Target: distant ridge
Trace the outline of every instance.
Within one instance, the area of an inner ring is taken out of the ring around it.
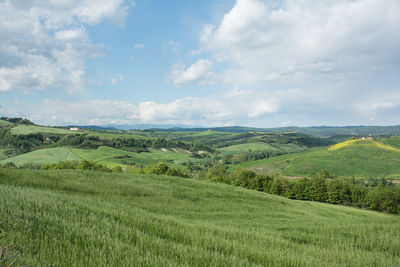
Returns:
[[[273,133],[280,132],[293,132],[307,134],[321,137],[342,136],[340,135],[349,136],[359,136],[378,135],[382,136],[389,135],[400,135],[400,125],[390,126],[318,126],[300,127],[294,126],[270,128],[263,128],[240,126],[207,127],[201,127],[182,125],[156,124],[137,124],[133,125],[116,125],[94,126],[71,125],[65,127],[77,127],[85,129],[102,130],[147,130],[152,131],[175,132],[183,132],[187,131],[196,132],[200,132],[209,130],[213,131],[237,133],[254,131],[255,132],[269,132]]]
[[[300,127],[292,126],[288,127],[268,128],[245,127],[241,126],[227,126],[223,127],[217,127],[207,128],[203,127],[195,128],[191,128],[175,127],[166,129],[164,128],[154,128],[151,130],[160,131],[203,131],[207,130],[238,133],[252,131],[259,132],[294,132],[313,135],[315,136],[326,137],[341,135],[363,136],[372,135],[396,135],[400,134],[400,126],[322,126]]]

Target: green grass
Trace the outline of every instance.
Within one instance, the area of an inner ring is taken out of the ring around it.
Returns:
[[[286,155],[269,159],[242,164],[241,167],[251,169],[258,172],[267,174],[278,173],[289,176],[306,176],[313,172],[318,172],[326,169],[329,173],[349,177],[353,176],[366,178],[373,177],[384,177],[396,179],[400,174],[400,153],[397,148],[374,141],[358,141],[356,142],[346,142],[333,146],[333,149],[323,148],[317,148],[304,152]]]
[[[81,159],[71,151],[71,149],[63,147],[58,147],[56,148],[47,148],[34,151],[20,155],[11,158],[0,160],[0,164],[3,165],[9,162],[13,163],[17,166],[22,166],[26,164],[35,164],[56,163],[62,161],[76,161],[74,160],[80,161]]]
[[[249,150],[254,151],[264,151],[280,153],[288,153],[299,152],[305,149],[303,148],[302,148],[295,144],[271,144],[259,142],[254,142],[256,143],[249,143],[234,145],[229,146],[220,148],[217,150],[224,154],[234,154],[238,153],[249,152]]]
[[[35,266],[335,266],[396,266],[400,261],[400,217],[346,207],[319,203],[295,201],[259,192],[208,182],[152,175],[122,175],[106,173],[74,171],[41,171],[0,169],[0,246],[4,252],[0,265],[9,264]]]
[[[394,136],[380,140],[382,143],[392,146],[396,148],[400,148],[400,136]]]
[[[6,149],[0,149],[0,161],[7,158],[6,154],[4,153],[8,150]]]
[[[13,125],[13,123],[3,120],[0,119],[0,127],[5,126]]]
[[[57,134],[80,133],[77,131],[71,131],[68,129],[41,126],[29,125],[17,125],[11,129],[11,133],[13,134],[20,135],[24,135],[38,133],[52,133]]]
[[[72,149],[73,152],[81,158],[86,160],[100,163],[111,166],[117,165],[121,164],[122,161],[126,161],[128,163],[134,163],[138,165],[148,165],[154,162],[163,161],[174,163],[178,163],[189,160],[193,161],[193,162],[197,160],[190,158],[190,154],[182,150],[178,149],[174,150],[170,149],[164,150],[152,149],[148,152],[136,153],[104,146],[102,146],[97,149]],[[114,157],[128,155],[129,158],[118,159]]]

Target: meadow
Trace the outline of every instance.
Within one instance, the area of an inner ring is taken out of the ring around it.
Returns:
[[[4,153],[8,150],[6,149],[0,149],[0,161],[7,158],[7,155]]]
[[[70,148],[62,147],[57,147],[55,148],[48,148],[37,150],[10,158],[7,158],[0,160],[0,165],[6,164],[10,162],[19,167],[21,167],[27,164],[40,164],[55,163],[63,161],[79,161],[82,159],[76,155],[72,152]],[[1,153],[0,156],[1,158]]]
[[[181,149],[149,149],[149,152],[143,152],[139,153],[122,150],[104,146],[102,146],[96,149],[72,149],[73,152],[81,158],[86,160],[95,162],[107,165],[107,166],[120,165],[124,162],[127,163],[133,163],[136,165],[147,165],[161,161],[174,163],[178,163],[189,160],[191,153],[188,152]],[[196,159],[191,159],[192,161],[196,161]]]
[[[380,142],[369,140],[351,140],[329,147],[315,148],[301,153],[291,154],[276,157],[242,164],[241,167],[250,169],[260,173],[279,173],[286,176],[308,176],[310,173],[325,170],[332,174],[349,177],[353,176],[367,178],[371,177],[378,178],[384,177],[392,179],[396,179],[400,178],[400,149]]]
[[[14,124],[13,123],[0,119],[0,127],[6,126],[10,126]]]
[[[400,217],[348,207],[312,202],[297,201],[237,187],[209,182],[155,175],[131,175],[67,170],[45,171],[0,169],[0,246],[2,250],[0,265],[65,266],[262,266],[396,266],[400,261]]]
[[[78,133],[80,132],[74,131],[70,131],[69,129],[65,128],[60,128],[50,127],[31,125],[25,125],[21,124],[16,126],[11,129],[11,133],[17,135],[23,135],[39,133],[43,133],[64,134],[71,134]]]
[[[290,153],[299,152],[307,149],[299,146],[295,144],[272,144],[260,142],[255,142],[253,143],[247,143],[235,145],[228,146],[217,149],[219,151],[223,154],[231,154],[242,153],[252,151],[263,151],[275,153]]]

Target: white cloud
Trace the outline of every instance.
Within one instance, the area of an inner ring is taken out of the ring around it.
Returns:
[[[120,82],[124,80],[124,75],[120,74],[118,74],[117,77],[113,78],[110,79],[110,84],[113,85],[118,84],[116,83]]]
[[[180,45],[180,43],[178,42],[173,41],[169,41],[165,43],[162,46],[163,49],[170,49],[172,52],[177,53],[179,49]]]
[[[19,89],[24,91],[28,90],[60,87],[65,88],[71,93],[75,92],[85,85],[85,59],[88,57],[101,55],[101,45],[92,45],[86,30],[86,25],[93,25],[105,19],[110,19],[119,24],[123,23],[128,7],[123,0],[80,1],[76,0],[56,1],[45,1],[41,0],[27,1],[16,1],[6,0],[0,2],[0,91]]]
[[[172,82],[176,85],[180,85],[184,84],[195,83],[201,85],[210,85],[216,83],[216,75],[210,71],[213,65],[211,61],[203,59],[201,59],[196,62],[187,68],[183,62],[179,62],[173,65],[171,69],[172,69],[169,77]]]
[[[230,98],[239,97],[245,95],[247,95],[252,93],[252,91],[248,90],[240,90],[238,86],[236,87],[232,90],[227,92],[225,96],[225,98],[229,99]]]
[[[226,14],[219,25],[206,25],[200,37],[201,50],[212,52],[215,59],[232,63],[225,73],[223,78],[228,82],[256,82],[294,79],[298,81],[302,79],[325,79],[330,76],[336,79],[343,79],[348,76],[361,75],[383,71],[394,64],[398,64],[400,57],[398,50],[400,43],[400,2],[396,0],[360,0],[356,1],[340,0],[321,1],[317,3],[313,0],[285,0],[280,3],[258,0],[237,0],[235,6]]]
[[[134,49],[140,49],[145,48],[145,44],[139,43],[140,44],[136,44],[132,47],[134,47]]]
[[[55,100],[45,99],[40,103],[36,104],[18,103],[4,103],[0,109],[0,113],[12,116],[20,116],[29,118],[38,123],[50,125],[71,124],[107,124],[111,123],[124,124],[147,123],[167,123],[195,125],[227,125],[248,123],[250,121],[274,114],[278,111],[285,98],[280,99],[278,95],[269,96],[249,93],[240,97],[226,98],[224,92],[207,97],[188,97],[177,99],[173,101],[165,103],[159,103],[152,101],[141,102],[136,105],[127,101],[117,101],[97,100],[77,102],[68,102],[61,100]]]
[[[384,93],[380,92],[374,94],[368,95],[357,101],[353,105],[353,109],[359,114],[364,116],[368,118],[372,121],[385,117],[390,118],[394,116],[392,115],[400,114],[400,94],[398,90],[394,91]]]

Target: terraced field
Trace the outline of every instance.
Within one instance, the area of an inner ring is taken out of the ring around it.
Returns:
[[[347,207],[319,203],[296,201],[255,191],[209,182],[155,175],[124,175],[86,171],[45,171],[0,169],[0,246],[3,252],[0,265],[31,266],[332,266],[397,266],[400,261],[400,217]]]

